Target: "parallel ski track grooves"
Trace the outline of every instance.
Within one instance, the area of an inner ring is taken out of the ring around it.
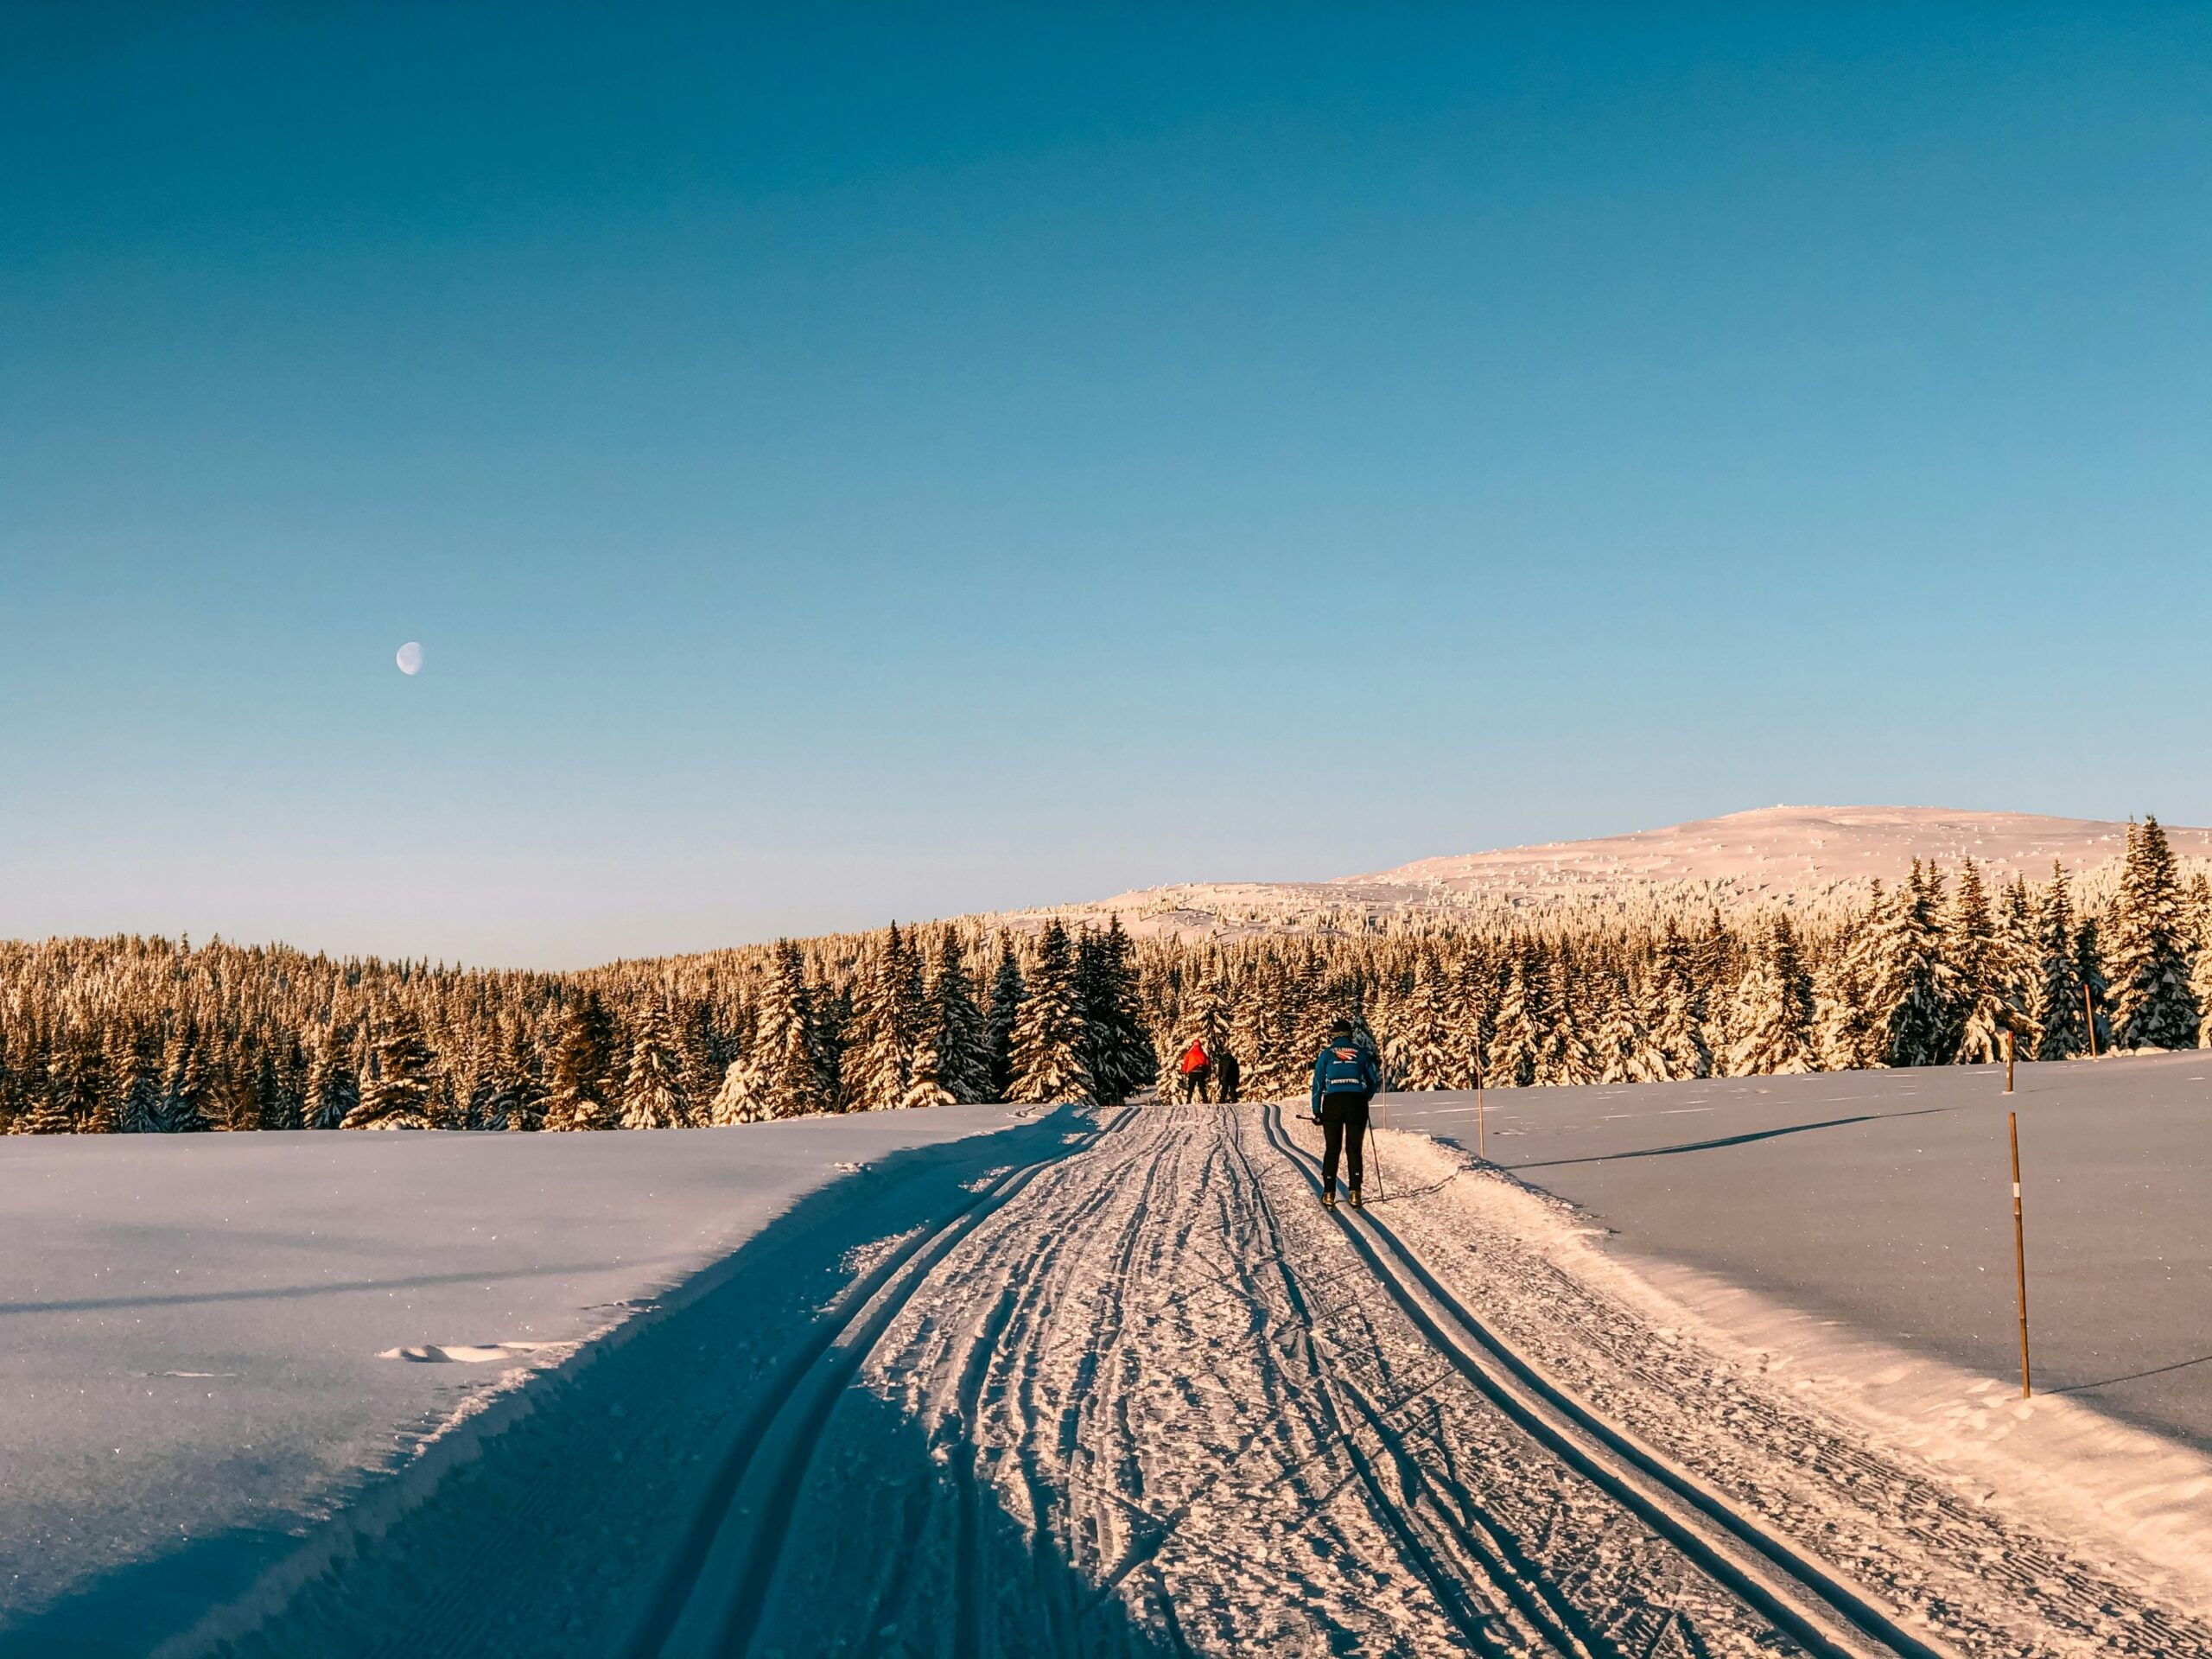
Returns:
[[[1827,1659],[1860,1659],[1864,1650],[1844,1645],[1822,1627],[1821,1612],[1903,1659],[1955,1659],[1955,1656],[1904,1629],[1897,1621],[1789,1544],[1649,1452],[1549,1382],[1475,1318],[1439,1282],[1416,1255],[1370,1212],[1334,1211],[1339,1227],[1400,1308],[1474,1386],[1527,1433],[1683,1552],[1698,1567],[1814,1653]],[[1709,1535],[1715,1529],[1752,1551],[1789,1582],[1818,1611],[1810,1614],[1738,1566]],[[1281,1102],[1262,1109],[1268,1138],[1319,1196],[1318,1161],[1289,1138]],[[1671,1495],[1681,1507],[1657,1502],[1609,1464],[1624,1465]],[[1467,1333],[1463,1340],[1445,1329],[1423,1298]],[[1572,1425],[1572,1432],[1552,1421],[1546,1409]]]
[[[1500,1656],[1510,1650],[1490,1634],[1484,1618],[1452,1584],[1450,1573],[1420,1535],[1413,1517],[1391,1499],[1346,1425],[1330,1375],[1315,1346],[1313,1314],[1288,1265],[1283,1238],[1263,1183],[1251,1165],[1233,1123],[1226,1140],[1245,1170],[1258,1215],[1274,1247],[1271,1253],[1300,1332],[1300,1344],[1337,1442],[1345,1449],[1376,1511],[1396,1535],[1408,1561],[1421,1575],[1447,1618],[1476,1652]],[[1527,1634],[1571,1659],[1589,1659],[1590,1650],[1552,1605],[1483,1540],[1477,1539],[1432,1500],[1436,1516],[1525,1622]],[[1360,1414],[1388,1453],[1402,1461],[1380,1413],[1362,1400]],[[1419,1504],[1424,1484],[1401,1478],[1409,1500]]]
[[[837,1399],[882,1331],[946,1254],[988,1213],[1001,1206],[1039,1173],[1127,1124],[1135,1113],[1127,1109],[1076,1144],[1065,1143],[1046,1156],[1014,1167],[974,1193],[935,1227],[910,1238],[839,1296],[758,1395],[708,1488],[635,1637],[624,1649],[629,1659],[674,1659],[677,1656],[745,1652],[780,1556],[781,1535],[772,1521],[794,1503]],[[710,1608],[702,1604],[703,1577],[742,1489],[766,1457],[779,1460],[766,1474],[767,1514],[757,1515],[751,1539],[738,1537],[739,1569],[734,1592]],[[791,1412],[798,1414],[799,1433],[772,1445],[768,1431]]]

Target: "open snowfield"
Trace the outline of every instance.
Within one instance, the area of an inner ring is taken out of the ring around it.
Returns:
[[[289,1135],[0,1138],[0,1651],[137,1653],[208,1605],[241,1593],[313,1521],[417,1461],[426,1440],[522,1372],[564,1363],[577,1344],[695,1274],[852,1164],[1008,1126],[1005,1108],[963,1107],[729,1129],[592,1135]]]
[[[1936,1443],[1860,1385],[1752,1343],[1626,1270],[1573,1210],[1422,1135],[1383,1135],[1398,1192],[1361,1216],[1315,1203],[1313,1131],[1279,1107],[1069,1111],[1007,1133],[899,1153],[806,1198],[748,1241],[709,1283],[584,1366],[525,1391],[537,1403],[412,1504],[362,1528],[335,1522],[250,1599],[162,1651],[257,1655],[1019,1655],[1545,1653],[1567,1656],[2212,1654],[2212,1578],[2198,1547],[2212,1498],[2212,1459],[2062,1399],[2023,1407],[1959,1374],[1976,1421]]]
[[[1941,1068],[1611,1087],[1489,1091],[1488,1154],[1529,1181],[1585,1207],[1616,1231],[1618,1251],[1686,1266],[1916,1351],[1993,1376],[2017,1378],[2018,1342],[2005,1111],[2020,1114],[2036,1382],[2212,1452],[2212,1054],[2188,1053],[2018,1067],[2015,1096],[2004,1096],[2001,1068]],[[1473,1096],[1439,1093],[1383,1097],[1382,1122],[1477,1146]]]
[[[1508,1173],[1408,1127],[1383,1131],[1370,1209],[1328,1215],[1316,1203],[1316,1133],[1284,1107],[1138,1107],[1010,1122],[1002,1108],[816,1122],[756,1130],[555,1138],[296,1137],[292,1180],[219,1183],[222,1141],[142,1143],[207,1161],[138,1166],[153,1236],[87,1232],[88,1256],[10,1363],[55,1370],[107,1368],[89,1406],[148,1436],[133,1473],[104,1483],[87,1425],[24,1439],[53,1516],[72,1490],[96,1495],[105,1530],[48,1519],[11,1571],[59,1560],[77,1596],[19,1603],[0,1653],[463,1656],[1426,1654],[1973,1656],[2212,1655],[2212,1456],[2138,1424],[2188,1412],[2186,1388],[2141,1395],[2092,1368],[2122,1422],[2075,1390],[2020,1402],[2010,1376],[2008,1186],[1975,1173],[2004,1124],[1985,1071],[1503,1094],[1490,1127]],[[2054,1387],[2114,1341],[2192,1347],[2202,1306],[2203,1133],[2187,1057],[2022,1071],[2035,1247],[2091,1283],[2048,1295]],[[556,1368],[537,1374],[316,1527],[298,1493],[396,1453],[362,1425],[443,1421],[467,1365],[374,1359],[386,1348],[569,1339],[741,1236],[734,1251]],[[194,1218],[240,1213],[251,1198],[273,1265],[193,1268]],[[1938,1344],[1949,1274],[1994,1283],[1972,1346]],[[1385,1114],[1472,1140],[1451,1097],[1405,1096]],[[2067,1206],[2099,1223],[2118,1193],[2130,1217],[2091,1258]],[[505,1249],[461,1280],[443,1261],[493,1224]],[[276,1380],[139,1375],[262,1365]],[[306,1154],[371,1160],[342,1180]],[[1930,1222],[1993,1204],[1998,1224]],[[73,1570],[74,1536],[107,1550]],[[2102,1140],[2056,1127],[2094,1114]]]

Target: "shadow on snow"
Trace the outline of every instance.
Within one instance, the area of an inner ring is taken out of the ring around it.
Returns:
[[[372,1474],[339,1516],[301,1535],[295,1517],[177,1543],[159,1555],[101,1573],[55,1605],[0,1627],[0,1659],[99,1659],[147,1653],[215,1611],[216,1652],[258,1659],[304,1653],[622,1654],[696,1522],[685,1498],[820,1309],[857,1276],[853,1251],[941,1221],[990,1172],[1049,1155],[1086,1124],[1067,1109],[996,1133],[896,1153],[807,1196],[737,1250],[563,1371],[531,1382],[507,1421],[410,1503],[395,1498],[404,1470]],[[848,1388],[838,1403],[838,1499],[802,1503],[760,1629],[763,1645],[825,1654],[1050,1653],[1109,1658],[1172,1651],[1173,1636],[1140,1629],[1121,1603],[1000,1506],[965,1446],[928,1444],[922,1427],[865,1390]]]

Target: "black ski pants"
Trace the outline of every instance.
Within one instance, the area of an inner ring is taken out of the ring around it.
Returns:
[[[1349,1187],[1357,1190],[1362,1188],[1363,1173],[1363,1141],[1369,1125],[1370,1096],[1351,1094],[1324,1095],[1320,1109],[1325,1141],[1321,1177],[1325,1193],[1334,1192],[1341,1154]]]

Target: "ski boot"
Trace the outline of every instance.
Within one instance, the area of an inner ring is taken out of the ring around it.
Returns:
[[[1321,1197],[1321,1202],[1324,1209],[1333,1211],[1337,1207],[1337,1199],[1333,1188],[1324,1192]]]
[[[1349,1189],[1349,1205],[1355,1210],[1364,1208],[1360,1187],[1353,1186]]]

